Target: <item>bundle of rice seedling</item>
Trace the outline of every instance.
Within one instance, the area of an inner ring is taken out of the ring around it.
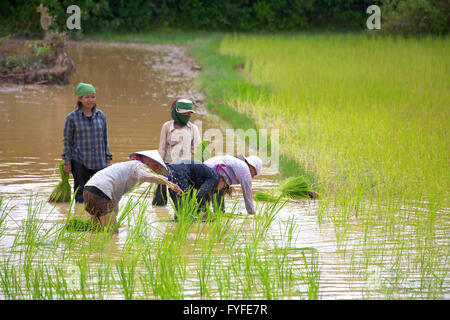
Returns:
[[[292,177],[288,178],[281,183],[277,191],[269,193],[265,192],[257,192],[254,197],[254,201],[270,202],[274,202],[281,198],[281,199],[285,200],[294,199],[307,199],[311,198],[316,199],[318,198],[318,193],[310,189],[308,182],[305,177],[301,176],[296,177]]]
[[[48,201],[51,202],[70,202],[71,200],[71,187],[69,181],[69,175],[64,172],[64,162],[59,162],[58,165],[60,173],[62,179],[54,189],[50,196],[49,197]]]
[[[308,192],[311,191],[306,178],[302,176],[292,177],[288,178],[281,183],[279,189],[282,194],[290,198],[297,199],[308,199],[309,195]]]
[[[280,194],[276,195],[272,194],[273,193],[261,192],[257,192],[256,194],[255,192],[254,199],[255,201],[268,202],[276,202],[281,196]]]
[[[84,220],[76,218],[75,218],[68,220],[65,225],[65,229],[69,231],[78,232],[82,232],[93,231],[94,229],[94,224],[89,220]]]

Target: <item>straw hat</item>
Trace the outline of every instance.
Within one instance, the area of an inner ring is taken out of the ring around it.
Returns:
[[[145,151],[140,151],[131,153],[129,156],[130,157],[135,154],[142,155],[147,157],[157,162],[163,167],[167,170],[168,170],[158,150],[143,150]]]

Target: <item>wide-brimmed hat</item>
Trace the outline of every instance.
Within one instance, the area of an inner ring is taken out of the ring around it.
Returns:
[[[245,157],[241,155],[239,155],[238,158],[246,162],[250,165],[254,167],[256,171],[256,175],[258,175],[261,173],[262,169],[262,160],[257,156],[251,156]]]
[[[140,155],[145,156],[157,162],[167,170],[168,170],[158,150],[143,150],[145,151],[140,151],[131,153],[129,156],[131,158],[132,155],[136,154]]]

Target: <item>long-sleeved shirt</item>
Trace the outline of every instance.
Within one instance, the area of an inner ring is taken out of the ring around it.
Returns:
[[[221,156],[216,156],[206,160],[204,164],[211,168],[215,167],[215,166],[220,164],[224,164],[228,167],[232,168],[235,174],[230,177],[232,184],[240,184],[242,189],[247,213],[254,214],[255,210],[253,201],[252,188],[252,179],[249,167],[245,162],[235,157],[228,155]]]
[[[158,176],[152,172],[150,170],[145,164],[137,160],[132,160],[124,162],[117,163],[97,172],[86,184],[86,186],[94,186],[99,189],[112,200],[119,201],[124,194],[129,191],[139,182],[162,183],[168,180],[166,177]]]
[[[200,162],[196,161],[181,161],[174,164],[167,165],[169,169],[168,180],[176,184],[185,192],[187,192],[190,186],[198,190],[197,199],[203,199],[206,195],[211,195],[219,183],[220,178],[217,172]]]
[[[89,169],[100,169],[105,168],[107,163],[111,162],[112,158],[109,148],[106,117],[102,111],[94,107],[92,111],[92,116],[89,117],[85,115],[81,108],[76,109],[66,116],[64,130],[64,149],[62,154],[62,158],[66,164],[70,164],[72,159],[79,162]]]
[[[195,149],[201,141],[200,133],[198,127],[194,124],[188,121],[187,125],[180,128],[175,128],[173,119],[164,123],[161,130],[159,149],[158,150],[161,156],[166,163],[174,163],[183,160],[191,160],[194,153]]]

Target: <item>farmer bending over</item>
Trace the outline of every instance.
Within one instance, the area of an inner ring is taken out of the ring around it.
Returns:
[[[217,156],[204,161],[204,164],[212,168],[223,165],[226,166],[225,170],[226,170],[231,181],[231,185],[241,184],[241,186],[245,202],[246,209],[248,214],[254,214],[255,210],[253,201],[252,188],[252,178],[261,173],[262,167],[262,162],[260,158],[256,156],[242,157],[241,155],[237,157],[227,155]],[[215,195],[217,203],[221,206],[222,211],[225,211],[224,195],[224,189],[216,191]]]
[[[199,211],[203,213],[202,220],[207,219],[207,214],[205,211],[206,202],[211,199],[214,191],[223,189],[228,187],[231,182],[229,178],[226,174],[223,168],[211,168],[200,162],[193,160],[184,160],[173,164],[169,164],[167,165],[169,169],[168,180],[177,184],[184,192],[188,192],[190,188],[198,190],[197,196],[197,200],[199,204]],[[175,220],[178,220],[177,212],[180,208],[180,202],[181,198],[180,194],[173,190],[168,190],[175,206]]]
[[[116,217],[118,210],[118,205],[120,200],[125,193],[129,191],[139,182],[146,182],[162,184],[169,186],[174,193],[182,193],[182,190],[175,183],[169,182],[165,176],[157,174],[156,172],[166,172],[167,168],[157,150],[146,150],[130,154],[130,161],[123,162],[112,165],[98,172],[86,183],[83,194],[84,200],[86,204],[86,210],[90,215],[95,227],[106,227],[117,232],[116,227]]]

